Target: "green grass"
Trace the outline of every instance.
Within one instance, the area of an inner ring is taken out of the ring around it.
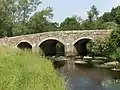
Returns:
[[[16,49],[12,49],[0,47],[0,90],[65,90],[65,86],[62,78],[59,77],[56,73],[56,72],[53,67],[51,62],[45,58],[40,56],[39,54],[30,52],[28,51],[23,51]]]

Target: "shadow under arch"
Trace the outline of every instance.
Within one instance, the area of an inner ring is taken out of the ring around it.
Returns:
[[[32,44],[28,41],[20,41],[17,45],[16,47],[23,50],[26,49],[32,50]]]
[[[42,40],[39,45],[40,49],[41,51],[42,49],[42,53],[46,56],[64,56],[65,54],[65,49],[64,42],[61,41],[61,40],[54,38],[47,38],[43,40]]]
[[[76,52],[76,55],[79,56],[87,56],[88,52],[87,47],[87,43],[89,42],[93,42],[94,40],[90,37],[83,37],[78,39],[73,43],[73,44],[75,48]]]

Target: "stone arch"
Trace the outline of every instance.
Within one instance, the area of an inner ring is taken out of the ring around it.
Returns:
[[[40,41],[40,43],[38,45],[39,47],[42,42],[43,44],[43,42],[51,39],[52,40],[56,40],[60,42],[64,45],[65,45],[65,42],[62,40],[57,38],[52,37],[46,38]]]
[[[23,40],[24,41],[20,41],[16,46],[16,48],[23,49],[28,49],[32,50],[32,45],[29,41]]]
[[[78,39],[74,42],[73,41],[73,46],[74,44],[76,54],[80,56],[87,56],[88,53],[87,46],[86,46],[89,41],[93,42],[94,41],[93,38],[89,37],[82,37]]]
[[[47,39],[43,39],[38,45],[46,57],[47,56],[58,56],[56,55],[60,56],[64,56],[65,54],[65,44],[62,40],[55,38],[45,38]]]
[[[80,40],[85,39],[89,39],[93,41],[91,42],[94,42],[94,38],[90,37],[81,37],[79,38],[72,43],[72,45],[73,45],[79,41]]]

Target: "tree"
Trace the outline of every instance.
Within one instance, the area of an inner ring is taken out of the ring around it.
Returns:
[[[99,29],[103,28],[102,21],[98,18],[99,12],[94,4],[88,12],[87,11],[88,17],[88,19],[84,20],[81,24],[81,29],[85,30],[86,28],[88,30]]]
[[[11,7],[10,7],[12,14],[12,19],[14,24],[12,28],[12,31],[13,35],[18,35],[27,34],[31,33],[30,29],[29,31],[28,28],[27,24],[30,17],[33,12],[36,12],[34,11],[38,8],[36,7],[42,2],[39,0],[9,0],[11,1],[10,4],[11,2]]]
[[[31,17],[28,23],[28,27],[31,31],[31,33],[38,33],[47,31],[54,30],[55,26],[56,28],[58,24],[57,23],[53,23],[48,20],[51,19],[53,16],[52,10],[53,11],[51,7],[47,7],[47,8],[42,10],[41,12],[37,13]]]
[[[104,22],[103,25],[104,25],[104,29],[109,29],[116,30],[118,25],[114,22]]]
[[[94,16],[92,12],[93,11],[89,11],[87,12],[88,16],[88,20],[89,22],[93,22],[94,18],[93,19]]]
[[[81,23],[80,28],[83,30],[93,30],[94,29],[94,25],[93,22],[87,21],[89,20],[85,20]]]
[[[88,20],[91,22],[98,19],[99,12],[94,4],[91,8],[91,10],[87,12],[88,14]]]
[[[26,22],[30,16],[37,8],[37,6],[42,2],[39,0],[10,0],[11,2],[11,9],[13,17],[13,21],[16,22]]]
[[[114,17],[112,16],[110,12],[106,12],[102,15],[104,16],[101,16],[102,20],[105,22],[109,22],[114,21]]]
[[[59,23],[55,22],[49,22],[49,25],[47,26],[48,30],[46,31],[58,31],[59,29]]]
[[[52,8],[48,7],[47,9],[43,10],[39,13],[37,13],[33,16],[31,18],[31,14],[36,11],[37,6],[42,2],[39,0],[0,0],[0,37],[7,36],[19,35],[33,33],[41,32],[45,31],[54,30],[58,29],[58,24],[55,22],[53,22],[49,21],[50,16],[52,19],[53,15],[52,12]]]
[[[8,0],[0,0],[0,37],[7,36],[11,36],[12,35],[11,30],[12,25],[13,25],[11,17],[12,17],[11,14],[11,12],[9,6],[10,8],[10,2],[9,4]]]
[[[92,13],[93,13],[95,21],[97,19],[98,19],[99,12],[94,4],[91,8]]]
[[[120,6],[115,7],[117,8],[112,8],[111,13],[112,17],[114,17],[114,21],[118,24],[120,24]]]
[[[105,12],[102,17],[102,18],[104,21],[105,22],[114,22],[118,24],[120,24],[120,6],[115,7],[117,8],[113,8],[112,7],[111,12]]]
[[[110,36],[110,42],[112,46],[114,52],[119,46],[120,48],[120,28],[119,30],[120,26],[118,26],[117,29],[113,30]]]
[[[30,31],[25,23],[24,24],[19,22],[20,23],[16,23],[13,25],[12,32],[13,36],[16,36],[28,34],[30,33]]]
[[[68,17],[64,20],[66,21],[63,21],[60,25],[60,30],[79,30],[80,28],[80,24],[76,17],[72,16],[74,17]]]

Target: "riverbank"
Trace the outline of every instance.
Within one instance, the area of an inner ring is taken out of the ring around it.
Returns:
[[[65,90],[65,87],[63,79],[59,77],[56,73],[56,72],[53,67],[51,61],[50,61],[45,58],[40,56],[39,54],[30,52],[31,51],[22,51],[17,49],[13,49],[0,47],[0,90]]]
[[[86,65],[90,65],[90,63],[93,67],[102,68],[108,68],[115,71],[119,71],[120,73],[120,62],[116,61],[110,61],[105,58],[100,57],[102,58],[99,57],[97,58],[98,57],[94,58],[94,61],[93,59],[89,57],[89,58],[82,59],[75,61],[75,64],[79,64],[79,65],[83,64]]]

